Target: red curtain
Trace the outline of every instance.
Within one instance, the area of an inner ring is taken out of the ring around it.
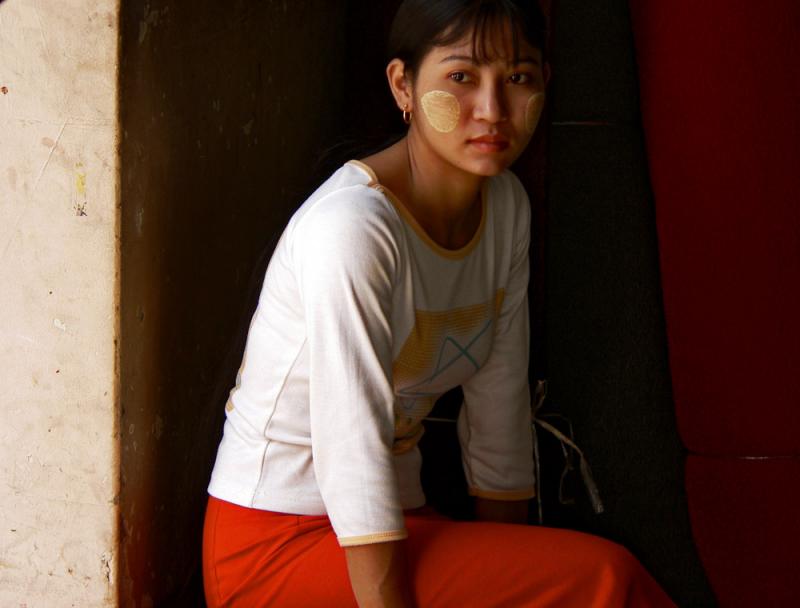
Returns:
[[[689,451],[686,481],[695,542],[721,606],[800,606],[800,519],[797,515],[800,496],[800,1],[780,0],[764,3],[741,0],[673,1],[629,0],[636,47],[643,123],[656,210],[661,274],[674,398],[681,437]]]

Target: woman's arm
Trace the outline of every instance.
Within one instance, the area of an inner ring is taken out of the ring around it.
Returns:
[[[314,471],[324,504],[340,545],[344,548],[351,585],[360,607],[413,608],[411,586],[406,574],[403,538],[407,537],[398,486],[393,449],[395,427],[392,376],[392,320],[393,294],[402,257],[394,229],[396,215],[371,188],[361,186],[319,201],[298,223],[294,247],[295,273],[302,296],[307,336],[309,387],[309,422]]]
[[[411,608],[415,607],[406,565],[405,540],[344,547],[351,585],[360,608]]]
[[[530,210],[527,196],[517,178],[509,172],[507,184],[509,200],[504,202],[503,208],[508,213],[495,219],[507,235],[499,241],[503,246],[496,251],[497,261],[508,265],[508,274],[504,282],[504,295],[495,326],[491,353],[478,371],[463,384],[464,403],[459,414],[457,428],[462,451],[462,462],[470,494],[487,501],[478,503],[478,510],[491,518],[509,516],[508,510],[517,510],[513,518],[521,518],[522,506],[492,506],[492,501],[513,502],[527,500],[535,495],[531,407],[528,381],[529,363],[529,315],[527,294],[529,272]]]
[[[302,303],[306,334],[309,416],[313,471],[331,524],[342,546],[401,539],[406,536],[392,448],[394,439],[394,392],[392,384],[392,320],[393,294],[400,254],[387,207],[370,187],[363,186],[322,198],[298,220],[291,244],[292,264]]]

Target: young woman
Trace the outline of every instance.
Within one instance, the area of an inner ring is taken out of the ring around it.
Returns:
[[[227,419],[210,485],[204,537],[204,576],[208,606],[460,607],[465,606],[672,606],[670,600],[629,552],[614,543],[582,533],[526,525],[528,502],[534,493],[528,360],[528,286],[529,201],[518,179],[507,169],[531,140],[543,106],[550,67],[543,61],[544,19],[535,2],[527,0],[406,0],[397,13],[390,38],[389,87],[409,128],[405,138],[373,155],[343,164],[308,198],[291,219],[269,263],[237,381],[226,406]],[[465,393],[458,424],[465,475],[475,499],[478,522],[454,522],[427,508],[419,480],[421,422],[441,394],[459,384]]]

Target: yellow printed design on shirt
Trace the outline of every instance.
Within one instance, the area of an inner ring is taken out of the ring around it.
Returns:
[[[415,310],[415,324],[393,365],[393,378],[397,398],[395,412],[395,437],[402,437],[411,434],[419,424],[421,419],[428,415],[438,397],[448,390],[464,382],[480,368],[489,356],[493,338],[493,327],[504,297],[504,290],[499,289],[492,300],[479,304],[443,311]]]

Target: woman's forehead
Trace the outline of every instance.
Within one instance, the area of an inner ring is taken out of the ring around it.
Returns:
[[[475,31],[460,40],[448,45],[436,46],[431,49],[430,58],[437,63],[445,63],[449,61],[462,60],[478,64],[498,62],[515,63],[530,62],[541,65],[541,51],[521,37],[518,40],[518,57],[515,56],[512,40],[498,37],[475,37]]]
[[[486,63],[498,61],[513,63],[515,58],[514,39],[515,28],[518,48],[518,61],[533,59],[539,65],[541,57],[541,51],[528,42],[521,30],[507,21],[501,23],[495,23],[490,27],[481,29],[474,27],[457,40],[449,44],[434,46],[431,50],[431,54],[436,54],[438,60],[452,56],[467,58],[475,63]]]

